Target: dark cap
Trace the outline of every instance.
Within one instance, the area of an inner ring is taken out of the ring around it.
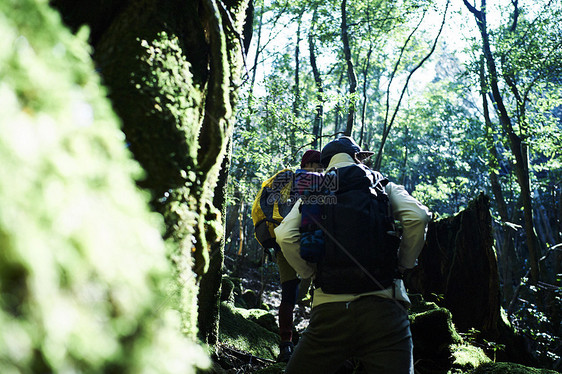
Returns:
[[[366,159],[374,154],[374,152],[368,151],[363,151],[355,142],[351,137],[343,136],[330,142],[322,149],[321,156],[321,163],[326,167],[327,167],[331,159],[335,154],[342,153],[346,153],[355,158],[356,157],[359,161]]]
[[[306,164],[313,163],[320,163],[320,160],[321,152],[316,150],[308,149],[303,155],[301,161],[300,167],[303,168]]]

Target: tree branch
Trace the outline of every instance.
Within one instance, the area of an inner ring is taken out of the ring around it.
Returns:
[[[404,53],[410,41],[414,34],[418,29],[423,21],[427,13],[427,9],[425,9],[423,14],[420,20],[416,26],[413,30],[408,36],[405,42],[400,51],[399,56],[395,64],[388,83],[386,93],[386,107],[385,118],[383,126],[383,134],[385,134],[388,121],[388,115],[390,108],[390,87],[392,83]]]
[[[513,15],[513,19],[512,24],[510,28],[510,31],[513,32],[516,30],[517,26],[518,17],[519,15],[518,0],[511,0],[512,4],[514,7]]]
[[[355,101],[354,96],[357,86],[357,80],[351,55],[351,52],[349,42],[346,9],[347,0],[343,0],[341,7],[342,18],[341,27],[341,34],[343,45],[345,59],[347,67],[347,72],[350,86],[349,91],[351,102],[349,106],[349,110],[345,134],[351,136],[354,121],[355,111]]]
[[[441,34],[443,30],[450,1],[447,0],[440,28],[430,51],[410,72],[403,87],[402,91],[392,117],[385,129],[383,129],[383,133],[381,141],[375,162],[375,170],[379,170],[382,162],[382,155],[385,143],[393,124],[408,86],[410,80],[413,75],[431,56],[435,50],[438,41]]]
[[[468,0],[463,0],[464,3],[467,8],[476,18],[480,19],[482,15],[482,12],[477,10],[477,9],[468,2]]]
[[[317,11],[315,9],[312,17],[311,28],[308,35],[309,51],[309,56],[317,91],[317,98],[318,102],[316,106],[315,120],[313,126],[313,133],[314,139],[311,144],[314,148],[318,148],[318,139],[322,132],[323,110],[324,94],[321,75],[316,62],[316,55],[312,28],[316,26]]]

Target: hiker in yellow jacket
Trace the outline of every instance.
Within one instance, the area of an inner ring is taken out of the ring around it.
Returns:
[[[395,279],[392,285],[386,289],[357,294],[331,294],[323,292],[321,288],[316,288],[314,292],[311,318],[307,329],[299,341],[286,369],[286,373],[323,374],[334,372],[346,359],[353,358],[359,359],[368,373],[395,374],[413,373],[412,342],[406,307],[410,304],[402,279]],[[389,182],[385,188],[391,204],[394,217],[402,223],[403,229],[399,252],[399,267],[401,271],[414,267],[424,244],[427,225],[431,218],[431,214],[428,209],[411,196],[403,187]],[[275,231],[276,239],[287,261],[302,278],[314,277],[317,265],[305,262],[300,256],[300,228],[301,217],[299,200]],[[372,155],[372,152],[364,152],[350,137],[341,137],[327,144],[322,151],[321,160],[327,171],[355,164]]]

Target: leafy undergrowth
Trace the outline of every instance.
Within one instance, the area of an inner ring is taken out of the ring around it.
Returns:
[[[561,342],[562,332],[562,287],[557,287],[543,283],[541,287],[534,286],[529,283],[528,279],[524,279],[519,295],[514,301],[512,308],[514,312],[509,316],[514,329],[527,338],[533,354],[541,366],[562,369],[562,346]]]

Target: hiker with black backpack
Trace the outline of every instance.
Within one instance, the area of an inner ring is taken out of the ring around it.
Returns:
[[[256,238],[265,250],[273,248],[280,277],[281,289],[281,301],[278,312],[278,317],[280,340],[280,351],[277,362],[287,362],[293,352],[294,346],[292,341],[293,335],[293,317],[294,309],[300,295],[306,293],[310,284],[310,279],[299,279],[297,273],[286,260],[272,233],[274,228],[281,222],[292,206],[298,199],[301,193],[305,190],[321,176],[319,172],[323,170],[320,160],[321,153],[316,150],[307,150],[302,156],[300,166],[294,173],[289,169],[284,169],[271,178],[264,182],[252,207],[252,217],[254,221]]]
[[[355,358],[360,361],[367,373],[396,374],[413,373],[412,342],[407,311],[410,302],[401,277],[403,271],[414,267],[424,244],[427,226],[432,214],[401,186],[391,183],[378,172],[372,170],[360,163],[374,153],[362,150],[350,137],[341,137],[327,144],[322,150],[321,161],[326,168],[325,180],[308,194],[309,199],[299,199],[275,231],[276,239],[288,263],[304,278],[313,277],[315,287],[310,321],[287,365],[286,374],[334,373],[347,359]],[[402,224],[401,236],[394,224],[394,217]],[[305,213],[312,212],[304,218]]]

